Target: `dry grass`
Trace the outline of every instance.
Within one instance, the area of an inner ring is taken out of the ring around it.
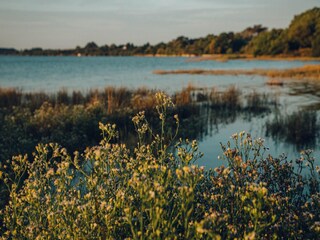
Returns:
[[[302,67],[289,69],[279,70],[268,70],[264,75],[274,78],[276,77],[285,78],[305,79],[320,80],[320,65],[307,65]]]
[[[212,70],[194,69],[185,69],[180,70],[168,70],[170,71],[162,70],[156,70],[152,72],[155,74],[163,75],[174,74],[185,74],[204,75],[240,75],[244,74],[245,75],[249,75],[250,73],[250,71],[238,70]],[[254,74],[253,71],[252,74]]]
[[[289,69],[280,69],[282,70],[274,69],[258,69],[242,70],[238,69],[232,70],[234,69],[228,70],[208,70],[198,69],[172,70],[168,71],[164,70],[156,70],[152,73],[162,75],[171,74],[188,74],[211,75],[255,75],[266,76],[272,78],[288,78],[301,79],[316,80],[320,80],[320,65],[308,65],[306,66]]]
[[[0,107],[5,107],[9,105],[16,105],[20,102],[22,97],[22,93],[20,90],[12,88],[0,88]]]
[[[274,86],[283,86],[284,84],[285,83],[281,80],[277,79],[270,78],[272,79],[269,79],[266,83],[267,85]]]
[[[242,59],[244,59],[250,61],[262,60],[279,61],[285,60],[286,61],[319,61],[320,59],[315,57],[301,56],[278,55],[276,56],[255,56],[251,54],[206,54],[199,57],[194,57],[187,60],[188,61],[195,61],[193,62],[202,61],[218,61],[225,62],[229,60]]]

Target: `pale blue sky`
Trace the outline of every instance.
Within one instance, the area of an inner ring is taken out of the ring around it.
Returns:
[[[78,45],[83,46],[90,41],[94,41],[99,45],[116,43],[121,44],[129,42],[139,45],[149,42],[155,44],[162,41],[167,42],[181,35],[192,38],[205,36],[212,33],[218,34],[224,31],[240,31],[255,24],[261,24],[270,28],[282,28],[287,27],[294,15],[316,6],[320,6],[320,0],[0,0],[0,47],[13,47],[19,49],[35,47],[52,48],[73,48]]]

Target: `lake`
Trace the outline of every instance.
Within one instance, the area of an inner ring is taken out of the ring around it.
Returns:
[[[163,57],[159,58],[147,57],[15,57],[0,56],[0,87],[15,87],[27,92],[42,91],[50,93],[63,89],[70,91],[75,90],[86,92],[92,89],[103,88],[107,86],[126,87],[130,89],[142,87],[153,89],[163,90],[171,94],[191,84],[198,87],[207,88],[215,87],[222,90],[232,85],[236,86],[243,93],[257,92],[275,94],[281,107],[277,109],[284,115],[289,115],[303,108],[320,102],[320,97],[312,84],[302,84],[297,81],[290,81],[282,87],[276,86],[269,86],[265,85],[267,78],[259,76],[243,76],[159,75],[153,74],[153,70],[202,69],[280,69],[298,67],[311,64],[316,64],[320,62],[290,61],[263,61],[231,60],[226,62],[210,61],[194,61],[190,58],[178,57]],[[222,154],[219,142],[226,143],[232,134],[244,130],[251,133],[253,137],[263,137],[267,146],[271,149],[268,153],[276,156],[284,152],[290,158],[295,158],[299,156],[299,146],[267,133],[266,128],[266,122],[272,122],[275,117],[275,112],[263,115],[247,117],[240,113],[231,121],[221,121],[213,127],[211,121],[207,120],[214,118],[214,113],[206,113],[198,118],[208,125],[206,131],[199,137],[200,149],[205,155],[199,163],[209,167],[214,167],[224,163],[216,157]],[[315,155],[319,160],[320,152],[319,141],[320,136],[316,133],[316,138],[307,147],[315,148]],[[315,110],[316,118],[316,124],[319,125],[319,110]],[[314,91],[303,91],[308,88]]]

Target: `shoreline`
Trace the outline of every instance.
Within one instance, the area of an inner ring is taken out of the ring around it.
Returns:
[[[203,61],[213,61],[226,62],[230,60],[235,60],[258,61],[320,61],[320,57],[302,56],[295,56],[285,55],[271,56],[267,55],[259,56],[255,56],[247,54],[206,54],[202,55],[188,54],[170,55],[162,54],[148,54],[126,55],[68,55],[10,55],[0,54],[0,57],[139,57],[162,58],[172,58],[179,57],[188,58],[188,61],[192,62]]]

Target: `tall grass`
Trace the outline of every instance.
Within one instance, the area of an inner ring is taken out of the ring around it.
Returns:
[[[156,126],[157,122],[152,110],[156,104],[154,92],[147,89],[129,90],[125,88],[114,88],[110,87],[102,90],[91,90],[86,94],[79,92],[68,93],[64,89],[55,94],[47,94],[42,92],[30,93],[25,93],[14,90],[7,96],[20,96],[5,103],[0,109],[0,132],[3,137],[0,141],[0,160],[2,161],[15,154],[24,153],[31,153],[34,145],[38,143],[58,142],[72,151],[84,149],[85,147],[97,144],[101,135],[96,127],[99,122],[108,122],[117,123],[120,129],[120,140],[127,142],[134,142],[133,128],[130,123],[130,117],[141,110],[145,110],[146,115],[151,119],[150,125]],[[229,121],[232,116],[233,122],[238,114],[258,114],[268,111],[270,103],[261,99],[269,97],[256,94],[254,101],[250,101],[243,97],[240,91],[232,86],[223,92],[216,89],[201,89],[194,86],[189,86],[173,95],[173,100],[183,123],[181,133],[186,137],[188,132],[193,138],[197,138],[207,131],[208,127],[201,119],[213,115],[209,121],[222,122]],[[194,133],[190,133],[190,127],[195,131]]]
[[[276,114],[273,120],[266,122],[266,135],[271,136],[275,139],[286,142],[290,143],[294,143],[297,147],[301,149],[307,146],[311,146],[315,147],[320,133],[320,124],[315,111],[300,111],[289,114],[291,115]]]
[[[300,79],[316,80],[320,80],[320,65],[308,65],[306,66],[299,67],[295,68],[285,69],[278,70],[280,69],[257,69],[243,70],[239,69],[223,70],[219,69],[215,70],[193,69],[168,70],[156,70],[152,73],[161,75],[172,74],[190,74],[213,75],[257,75],[266,76],[272,78]]]
[[[20,104],[21,103],[22,93],[21,91],[13,88],[0,88],[0,107],[2,108],[10,106],[15,106]]]

